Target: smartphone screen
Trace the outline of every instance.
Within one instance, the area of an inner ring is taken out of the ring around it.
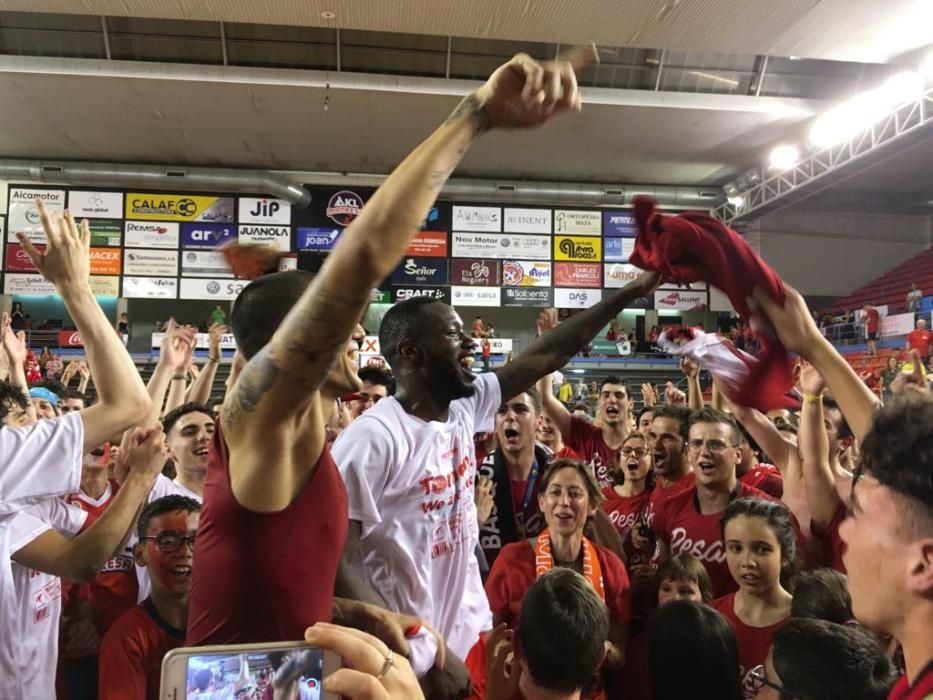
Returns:
[[[326,700],[329,696],[322,692],[322,680],[325,674],[333,671],[330,652],[304,645],[289,646],[276,644],[267,649],[259,647],[196,648],[176,649],[166,657],[163,680],[162,697],[171,700]]]

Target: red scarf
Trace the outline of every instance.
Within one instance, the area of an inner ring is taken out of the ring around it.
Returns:
[[[587,579],[601,599],[605,602],[605,594],[601,567],[595,546],[584,536],[582,540],[583,558],[583,576]],[[536,578],[541,576],[554,567],[554,561],[551,551],[551,541],[547,527],[536,539],[535,552]]]
[[[798,403],[786,395],[793,385],[793,366],[787,351],[776,337],[767,319],[749,307],[752,290],[757,286],[778,303],[783,304],[785,295],[783,283],[774,270],[765,263],[737,233],[706,214],[690,212],[675,216],[658,214],[654,200],[638,196],[633,203],[639,233],[629,262],[645,270],[658,271],[665,280],[682,284],[704,281],[722,290],[743,319],[748,319],[760,344],[759,363],[754,366],[730,398],[737,404],[765,411],[780,407],[796,407]]]

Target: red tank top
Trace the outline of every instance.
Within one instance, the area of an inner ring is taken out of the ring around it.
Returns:
[[[204,499],[199,524],[187,629],[187,646],[301,640],[307,627],[319,621],[331,621],[334,584],[348,529],[347,491],[326,445],[309,481],[288,508],[274,513],[256,513],[240,505],[233,496],[229,476],[229,452],[218,422],[213,438],[203,493]]]

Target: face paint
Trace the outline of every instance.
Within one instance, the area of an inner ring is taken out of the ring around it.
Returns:
[[[145,557],[154,589],[159,588],[173,595],[187,595],[190,589],[193,560],[193,550],[184,539],[174,548],[165,546],[165,539],[177,538],[188,538],[196,534],[199,517],[199,512],[176,511],[155,516],[150,522],[147,531],[147,538],[143,543],[145,547]],[[160,538],[164,542],[162,547],[159,542]]]

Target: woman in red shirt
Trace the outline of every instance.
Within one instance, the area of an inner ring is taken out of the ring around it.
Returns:
[[[795,536],[788,510],[783,504],[751,498],[741,498],[730,503],[721,520],[728,570],[739,587],[738,591],[714,600],[711,605],[729,620],[738,638],[739,659],[744,699],[753,700],[762,684],[760,679],[773,635],[790,617],[792,597],[787,589],[795,566]]]
[[[653,457],[647,446],[645,439],[640,433],[632,433],[625,439],[617,454],[617,460],[613,474],[614,484],[603,489],[604,502],[602,507],[624,541],[640,515],[647,507],[654,484]]]
[[[486,592],[496,625],[503,622],[513,629],[517,626],[524,594],[538,577],[556,566],[572,568],[584,576],[607,605],[610,615],[610,630],[605,667],[619,667],[624,663],[625,629],[629,619],[629,580],[622,561],[611,551],[592,542],[584,534],[584,527],[596,513],[603,499],[594,475],[582,462],[564,459],[553,462],[542,475],[539,499],[539,506],[548,527],[535,539],[505,545],[495,561],[486,583]],[[583,697],[603,697],[598,688]]]

